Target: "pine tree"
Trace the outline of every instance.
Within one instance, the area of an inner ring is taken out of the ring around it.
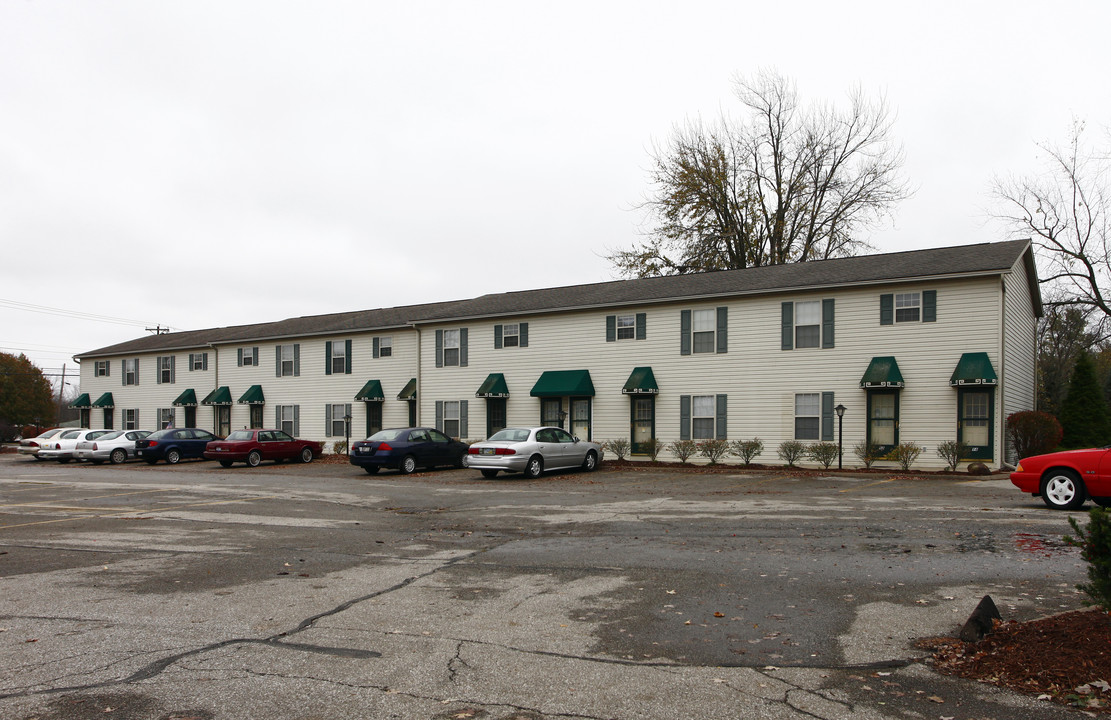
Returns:
[[[1094,362],[1088,353],[1083,353],[1077,359],[1070,382],[1067,395],[1061,408],[1060,419],[1064,432],[1063,445],[1070,448],[1093,447],[1103,446],[1111,443],[1111,413],[1104,398],[1103,390],[1097,378]]]

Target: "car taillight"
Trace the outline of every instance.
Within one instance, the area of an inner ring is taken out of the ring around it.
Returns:
[[[516,449],[499,447],[494,449],[494,455],[516,455]],[[480,454],[480,448],[474,447],[468,447],[468,454],[476,455]]]
[[[94,451],[98,450],[98,446],[95,442],[92,447],[93,452]]]
[[[148,441],[147,447],[153,447],[157,445],[158,444],[157,441]]]
[[[54,449],[59,450],[61,449],[60,443],[56,443]]]
[[[378,445],[377,450],[383,452],[388,452],[392,450],[392,447],[387,443],[383,442]]]
[[[32,440],[29,444],[30,447],[39,447],[38,443],[33,441]]]

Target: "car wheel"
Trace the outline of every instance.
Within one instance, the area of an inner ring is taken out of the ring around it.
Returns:
[[[302,449],[300,455],[300,459],[302,463],[311,463],[313,459],[313,453],[311,448],[307,447]]]
[[[126,449],[118,448],[111,452],[110,457],[111,464],[121,464],[125,462],[127,457]]]
[[[246,461],[248,466],[253,467],[257,467],[261,462],[261,454],[257,451],[251,451],[248,455]]]
[[[1086,499],[1086,492],[1080,478],[1074,471],[1067,469],[1053,470],[1043,478],[1040,493],[1046,505],[1050,508],[1064,510],[1075,510],[1081,507]]]
[[[524,473],[527,477],[534,479],[539,477],[543,471],[543,459],[538,455],[534,455],[529,460],[526,466]]]
[[[465,468],[469,467],[469,453],[465,450],[460,456],[458,460],[455,465],[458,468]]]
[[[364,469],[367,474],[373,475],[377,474],[379,470],[379,466],[365,466]]]
[[[589,451],[584,459],[582,466],[582,471],[591,472],[597,469],[597,456],[593,451]]]
[[[407,455],[402,460],[399,466],[399,471],[403,474],[410,474],[416,470],[416,462],[415,457],[411,455]]]
[[[497,477],[499,470],[483,469],[481,472],[483,477],[487,479],[493,479]]]
[[[220,460],[219,462],[221,466],[225,468],[230,468],[234,462],[230,460]]]
[[[168,464],[177,464],[181,459],[181,454],[179,450],[175,449],[170,449],[172,450],[167,451],[165,458]]]

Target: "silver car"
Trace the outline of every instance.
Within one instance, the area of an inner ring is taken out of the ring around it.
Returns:
[[[596,469],[603,459],[603,449],[599,444],[581,440],[558,427],[545,426],[533,428],[506,428],[496,433],[484,442],[472,444],[468,451],[470,468],[480,469],[485,478],[494,478],[500,472],[521,472],[530,478],[537,478],[546,470],[580,468],[588,472]]]
[[[85,460],[97,465],[109,460],[112,464],[120,464],[137,457],[135,447],[135,441],[145,438],[152,431],[140,430],[129,430],[112,432],[93,439],[88,439],[78,442],[73,452],[73,458],[77,460]]]
[[[49,440],[58,437],[70,428],[59,427],[50,429],[33,438],[26,438],[21,440],[20,445],[17,451],[20,454],[30,455],[39,460],[46,459],[39,456],[39,452],[44,448]]]
[[[56,460],[62,463],[69,463],[73,458],[73,453],[78,443],[85,440],[92,440],[114,431],[107,430],[73,429],[48,440],[46,444],[36,457],[51,460]]]

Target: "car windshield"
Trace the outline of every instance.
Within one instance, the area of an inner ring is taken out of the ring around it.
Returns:
[[[168,437],[172,437],[175,430],[171,428],[165,429],[156,431],[152,433],[148,436],[148,439],[155,440],[162,439]]]
[[[234,431],[227,436],[226,441],[250,441],[253,437],[253,432],[248,430],[240,430],[238,431]]]
[[[389,429],[380,431],[367,438],[367,442],[398,442],[407,439],[409,431],[408,427],[401,429]]]
[[[97,439],[104,441],[115,439],[122,435],[122,431],[115,431],[101,436]]]
[[[531,431],[526,428],[506,428],[492,435],[488,440],[490,442],[524,442],[528,440]]]

